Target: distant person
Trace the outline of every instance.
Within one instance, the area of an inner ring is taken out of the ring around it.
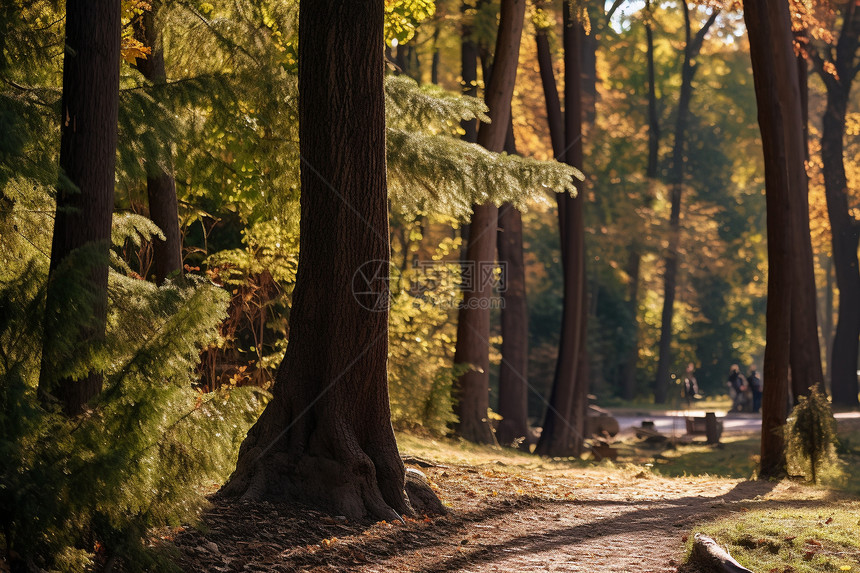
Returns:
[[[752,409],[753,413],[759,413],[762,405],[763,385],[762,379],[760,377],[757,372],[757,368],[755,364],[752,364],[747,379],[752,395]]]
[[[691,362],[687,366],[684,379],[684,396],[687,402],[688,409],[691,407],[694,400],[699,398],[699,391],[696,379],[694,374],[695,370],[695,365]]]
[[[733,400],[732,411],[740,412],[743,411],[746,400],[745,395],[747,388],[746,380],[740,372],[739,366],[734,363],[731,367],[727,383],[730,396]]]

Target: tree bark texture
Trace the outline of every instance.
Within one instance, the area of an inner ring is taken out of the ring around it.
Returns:
[[[581,189],[576,198],[563,194],[557,196],[563,272],[563,305],[560,341],[553,384],[540,438],[535,451],[540,455],[555,456],[578,455],[581,451],[583,437],[587,382],[580,374],[582,370],[580,361],[585,360],[586,294],[584,227],[584,197]],[[557,159],[581,169],[583,164],[582,127],[581,37],[582,31],[581,24],[575,20],[570,1],[563,4],[563,39],[565,70],[565,113],[552,108],[559,104],[545,33],[537,32],[538,56],[545,93],[550,130]],[[563,143],[563,147],[555,148],[556,143]]]
[[[836,405],[847,407],[858,407],[858,342],[860,338],[860,267],[858,263],[858,245],[860,241],[860,223],[849,210],[847,179],[844,160],[844,138],[848,105],[852,81],[856,74],[858,45],[860,45],[860,11],[854,2],[848,2],[842,10],[843,22],[835,50],[831,51],[829,60],[835,66],[836,76],[823,69],[819,61],[816,68],[827,89],[827,101],[822,123],[821,147],[826,199],[832,234],[833,261],[839,293],[838,316],[830,365],[832,401]]]
[[[299,130],[301,156],[301,198],[300,253],[290,321],[290,341],[273,386],[273,398],[241,446],[237,467],[222,493],[252,499],[285,499],[310,504],[347,517],[371,516],[388,520],[411,510],[404,491],[404,471],[391,425],[387,388],[388,267],[389,263],[383,80],[383,1],[301,0],[299,18]]]
[[[147,179],[147,190],[150,219],[160,228],[166,239],[154,238],[153,243],[156,281],[159,285],[170,275],[181,276],[183,268],[181,237],[178,214],[178,205],[170,145],[166,144],[160,162],[157,157],[146,159]],[[146,80],[155,85],[162,85],[167,81],[160,21],[158,12],[161,7],[161,2],[153,2],[152,9],[144,13],[141,19],[137,20],[135,34],[144,45],[150,48],[151,52],[146,59],[137,59],[136,66]]]
[[[501,293],[503,304],[501,311],[502,359],[499,375],[499,403],[498,412],[502,419],[499,423],[496,431],[499,444],[510,445],[521,438],[520,447],[528,451],[530,432],[528,421],[528,386],[527,377],[528,355],[528,319],[525,284],[525,271],[523,247],[523,226],[521,213],[511,204],[504,204],[499,208],[497,245],[499,262],[503,267],[505,289]],[[508,154],[517,154],[512,124],[510,120],[505,150]]]
[[[744,17],[748,30],[758,109],[758,116],[764,149],[767,205],[768,270],[768,291],[765,357],[764,361],[760,476],[766,478],[782,476],[785,470],[785,443],[783,429],[787,415],[791,315],[792,293],[794,277],[792,252],[796,244],[791,235],[799,230],[794,225],[792,210],[798,208],[797,193],[791,192],[793,171],[790,163],[798,158],[791,155],[802,141],[802,135],[799,88],[793,52],[788,4],[785,0],[744,0]]]
[[[66,27],[61,114],[60,180],[57,191],[57,200],[47,292],[45,331],[39,389],[42,395],[56,392],[66,414],[73,415],[82,412],[86,403],[102,391],[102,373],[92,371],[83,379],[58,378],[57,372],[69,357],[57,352],[56,323],[85,322],[88,326],[80,328],[78,350],[83,354],[104,338],[107,310],[108,256],[113,208],[119,92],[120,32],[120,4],[114,0],[68,0],[66,4]],[[91,316],[83,317],[69,304],[68,293],[58,286],[57,276],[63,263],[72,252],[81,247],[98,249],[98,260],[92,264],[86,287],[92,297]]]
[[[466,262],[474,271],[472,288],[464,288],[464,298],[459,312],[455,363],[473,365],[472,369],[457,379],[454,388],[455,411],[459,418],[457,433],[468,440],[479,443],[494,443],[495,439],[487,419],[489,380],[489,368],[490,308],[493,285],[480,270],[492,268],[495,260],[498,207],[489,205],[474,205],[470,224]],[[479,130],[477,142],[490,151],[503,151],[511,112],[511,102],[516,76],[520,44],[524,22],[525,0],[502,0],[499,24],[493,62],[493,71],[485,90],[485,100],[492,123],[482,125]]]
[[[706,36],[720,10],[714,9],[709,18],[695,36],[692,35],[689,8],[686,1],[682,1],[686,36],[684,58],[681,73],[681,82],[673,148],[672,168],[669,178],[671,193],[671,201],[669,243],[664,262],[664,298],[661,316],[661,327],[657,373],[654,386],[655,403],[665,403],[668,394],[670,369],[673,361],[672,352],[672,325],[676,292],[681,228],[680,220],[684,175],[685,149],[686,130],[689,116],[693,90],[692,82],[696,71],[696,60]]]

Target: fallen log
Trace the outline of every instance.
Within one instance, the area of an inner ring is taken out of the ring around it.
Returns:
[[[719,546],[715,540],[702,534],[696,534],[690,557],[690,561],[717,573],[753,573],[752,571],[740,565],[726,550]]]

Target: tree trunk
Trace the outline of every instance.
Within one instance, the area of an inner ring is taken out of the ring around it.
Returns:
[[[463,24],[461,31],[462,38],[461,45],[461,89],[463,94],[476,98],[478,94],[477,69],[478,47],[472,35],[471,25]],[[461,126],[464,132],[461,138],[465,141],[476,144],[477,140],[478,119],[461,120]],[[467,252],[470,226],[470,222],[464,222],[460,228],[462,244],[461,249],[461,262],[467,260],[468,256]],[[465,19],[468,11],[475,8],[465,0],[461,6],[461,18]],[[463,264],[462,271],[467,272]]]
[[[826,283],[824,321],[824,337],[825,349],[827,360],[827,371],[826,375],[828,384],[832,385],[832,359],[834,328],[834,274],[832,257],[827,257],[826,274],[827,274]]]
[[[796,174],[791,163],[799,160],[796,155],[802,144],[801,110],[796,64],[794,60],[788,4],[784,1],[744,0],[744,16],[748,30],[758,108],[758,115],[764,151],[767,201],[768,275],[768,290],[766,335],[767,341],[764,359],[760,477],[765,478],[782,476],[785,470],[785,443],[783,431],[787,413],[790,336],[792,295],[795,268],[792,259],[792,252],[797,244],[791,236],[798,231],[792,210],[799,208],[800,182],[791,179]]]
[[[502,359],[499,375],[499,407],[498,412],[502,419],[497,428],[497,437],[500,444],[509,445],[522,438],[519,447],[527,451],[531,434],[528,423],[528,389],[527,376],[528,354],[528,319],[525,284],[525,271],[523,249],[523,227],[521,213],[510,204],[503,204],[499,209],[497,248],[499,261],[502,266],[505,287],[501,293],[503,304],[501,311]],[[504,151],[510,154],[517,154],[512,122],[509,122],[508,135]]]
[[[103,381],[101,372],[90,371],[83,379],[64,378],[60,374],[69,356],[62,353],[62,346],[72,341],[57,339],[57,323],[87,323],[76,332],[75,352],[85,353],[104,338],[107,310],[108,257],[113,207],[119,95],[120,31],[120,4],[114,0],[68,0],[66,4],[66,28],[61,109],[60,181],[58,187],[46,306],[45,332],[39,386],[40,394],[44,396],[56,391],[66,413],[72,415],[82,412],[86,403],[101,391]],[[89,316],[80,316],[80,309],[68,304],[70,295],[58,278],[64,272],[62,265],[72,252],[82,247],[97,249],[97,258],[90,267],[86,284],[79,286],[89,292],[93,306],[84,312]]]
[[[792,269],[793,283],[791,294],[790,364],[792,375],[792,395],[796,404],[800,396],[808,395],[811,387],[816,386],[823,390],[823,377],[818,330],[816,291],[809,219],[808,182],[805,166],[805,147],[803,137],[802,115],[794,114],[793,137],[788,140],[790,161],[788,165],[792,197]]]
[[[684,58],[681,74],[681,84],[675,130],[675,137],[673,151],[672,170],[670,174],[671,201],[669,243],[665,258],[664,283],[664,298],[661,319],[661,330],[657,373],[654,386],[655,402],[661,404],[666,402],[669,385],[669,373],[673,360],[671,349],[673,332],[672,327],[679,261],[678,257],[681,231],[680,222],[681,204],[684,178],[685,144],[686,130],[693,90],[692,82],[695,74],[696,60],[706,35],[715,20],[719,10],[715,8],[708,20],[696,35],[692,37],[689,9],[685,1],[682,1],[684,16],[686,37]]]
[[[290,341],[273,386],[273,398],[241,446],[237,467],[222,493],[252,499],[283,499],[301,501],[353,518],[369,515],[389,520],[410,509],[404,490],[404,471],[391,426],[387,387],[389,241],[388,236],[383,78],[383,1],[356,3],[343,0],[301,0],[299,12],[299,136],[301,156],[301,190],[300,253],[290,321]]]
[[[176,188],[172,165],[172,152],[169,144],[163,153],[164,166],[155,158],[146,158],[147,180],[147,190],[150,218],[161,230],[165,236],[165,241],[154,237],[153,244],[156,279],[157,284],[162,284],[166,277],[173,275],[181,277],[183,268]],[[136,67],[151,84],[160,85],[167,82],[160,22],[158,13],[161,7],[161,2],[153,2],[151,10],[145,12],[141,19],[135,21],[135,35],[143,44],[151,49],[150,55],[144,59],[137,59]]]
[[[649,152],[646,173],[648,192],[645,203],[650,206],[654,199],[655,193],[653,188],[656,184],[658,172],[660,129],[656,92],[653,31],[653,16],[650,4],[650,0],[646,0],[646,18],[645,22],[648,89],[648,116],[649,120],[648,147]],[[627,270],[629,280],[628,293],[628,302],[632,320],[632,343],[622,373],[622,384],[624,399],[633,400],[636,393],[636,377],[639,352],[638,297],[642,249],[638,239],[634,238],[629,248]]]
[[[440,26],[438,23],[434,29],[432,39],[433,37],[433,47],[431,63],[431,73],[430,80],[433,85],[438,85],[439,81],[438,77],[438,73],[440,61],[440,53],[438,45],[438,40],[440,32]]]
[[[847,191],[848,186],[844,163],[844,142],[845,119],[849,92],[848,86],[840,83],[828,87],[827,105],[823,120],[823,127],[821,143],[826,198],[832,233],[833,259],[839,296],[838,316],[831,360],[831,391],[834,405],[856,407],[858,403],[857,369],[858,365],[858,340],[860,336],[860,271],[858,267],[858,242],[860,238],[860,227],[849,210]]]
[[[558,356],[550,399],[536,453],[549,456],[564,456],[579,455],[582,446],[584,422],[582,415],[588,383],[578,375],[581,371],[580,360],[584,360],[584,341],[587,297],[586,290],[583,202],[584,198],[581,190],[576,198],[563,194],[557,196],[564,282],[562,322]],[[581,169],[583,165],[581,79],[581,24],[575,21],[570,2],[564,1],[563,39],[565,66],[565,106],[563,140],[564,147],[555,150],[558,158],[568,164]],[[549,119],[561,119],[561,112],[550,108],[558,101],[548,50],[545,35],[537,35],[539,55]],[[561,132],[559,124],[550,123],[550,131]],[[551,136],[554,142],[561,141],[562,137],[557,134]]]
[[[806,58],[796,55],[794,59],[796,69],[799,112],[794,112],[794,122],[799,124],[794,127],[795,136],[788,141],[790,156],[794,158],[788,162],[791,170],[792,193],[798,207],[792,210],[794,231],[793,235],[794,247],[793,268],[794,284],[792,291],[790,347],[790,366],[792,374],[792,393],[795,404],[801,395],[808,395],[811,387],[816,386],[824,392],[824,377],[822,368],[817,313],[817,294],[814,272],[815,265],[810,232],[808,193],[808,176],[806,170],[806,162],[809,158],[808,137],[808,72]],[[792,34],[792,46],[795,40],[795,34],[802,35],[805,31]]]
[[[472,35],[471,26],[464,24],[461,31],[462,35],[461,50],[461,71],[462,93],[475,98],[478,94],[477,87],[477,64],[478,52],[477,45]],[[475,143],[477,139],[477,129],[478,123],[477,119],[462,120],[461,125],[465,132],[462,137],[464,141]],[[468,2],[464,2],[461,7],[461,13],[465,14],[468,10],[473,9]]]
[[[836,330],[832,343],[832,353],[828,362],[833,404],[846,407],[858,407],[858,341],[860,335],[860,271],[857,252],[860,241],[860,223],[849,208],[847,180],[844,161],[844,139],[846,114],[852,82],[858,69],[857,52],[860,45],[860,13],[855,2],[848,2],[841,7],[842,25],[835,48],[822,51],[810,50],[810,57],[827,90],[827,103],[822,122],[821,148],[826,200],[832,235],[833,264],[836,276],[836,283],[840,293]]]
[[[631,343],[625,363],[622,368],[621,379],[622,396],[627,400],[633,400],[636,395],[636,378],[639,353],[638,343],[639,339],[638,308],[638,300],[642,252],[638,245],[633,244],[628,247],[628,258],[626,268],[626,272],[628,276],[628,307],[631,318]]]
[[[498,208],[493,205],[475,205],[470,225],[466,264],[473,268],[473,289],[465,288],[463,303],[459,313],[455,363],[470,364],[473,368],[457,380],[454,387],[455,409],[459,419],[457,431],[465,439],[479,443],[495,443],[487,418],[489,378],[489,331],[492,281],[488,279],[495,260]],[[503,150],[511,113],[511,100],[515,83],[521,37],[524,22],[525,0],[502,0],[498,34],[494,53],[493,72],[485,91],[485,99],[492,123],[482,125],[478,133],[478,143],[490,151],[498,152]]]

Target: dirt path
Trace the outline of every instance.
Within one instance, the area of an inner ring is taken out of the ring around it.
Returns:
[[[218,502],[205,514],[203,532],[191,528],[164,534],[180,552],[178,563],[185,571],[202,572],[252,571],[375,572],[504,571],[677,572],[687,535],[697,522],[744,509],[739,503],[771,494],[772,484],[708,478],[660,478],[642,470],[570,469],[538,472],[510,466],[488,464],[477,468],[452,465],[422,468],[452,510],[450,516],[409,521],[405,524],[349,522],[296,506]]]

